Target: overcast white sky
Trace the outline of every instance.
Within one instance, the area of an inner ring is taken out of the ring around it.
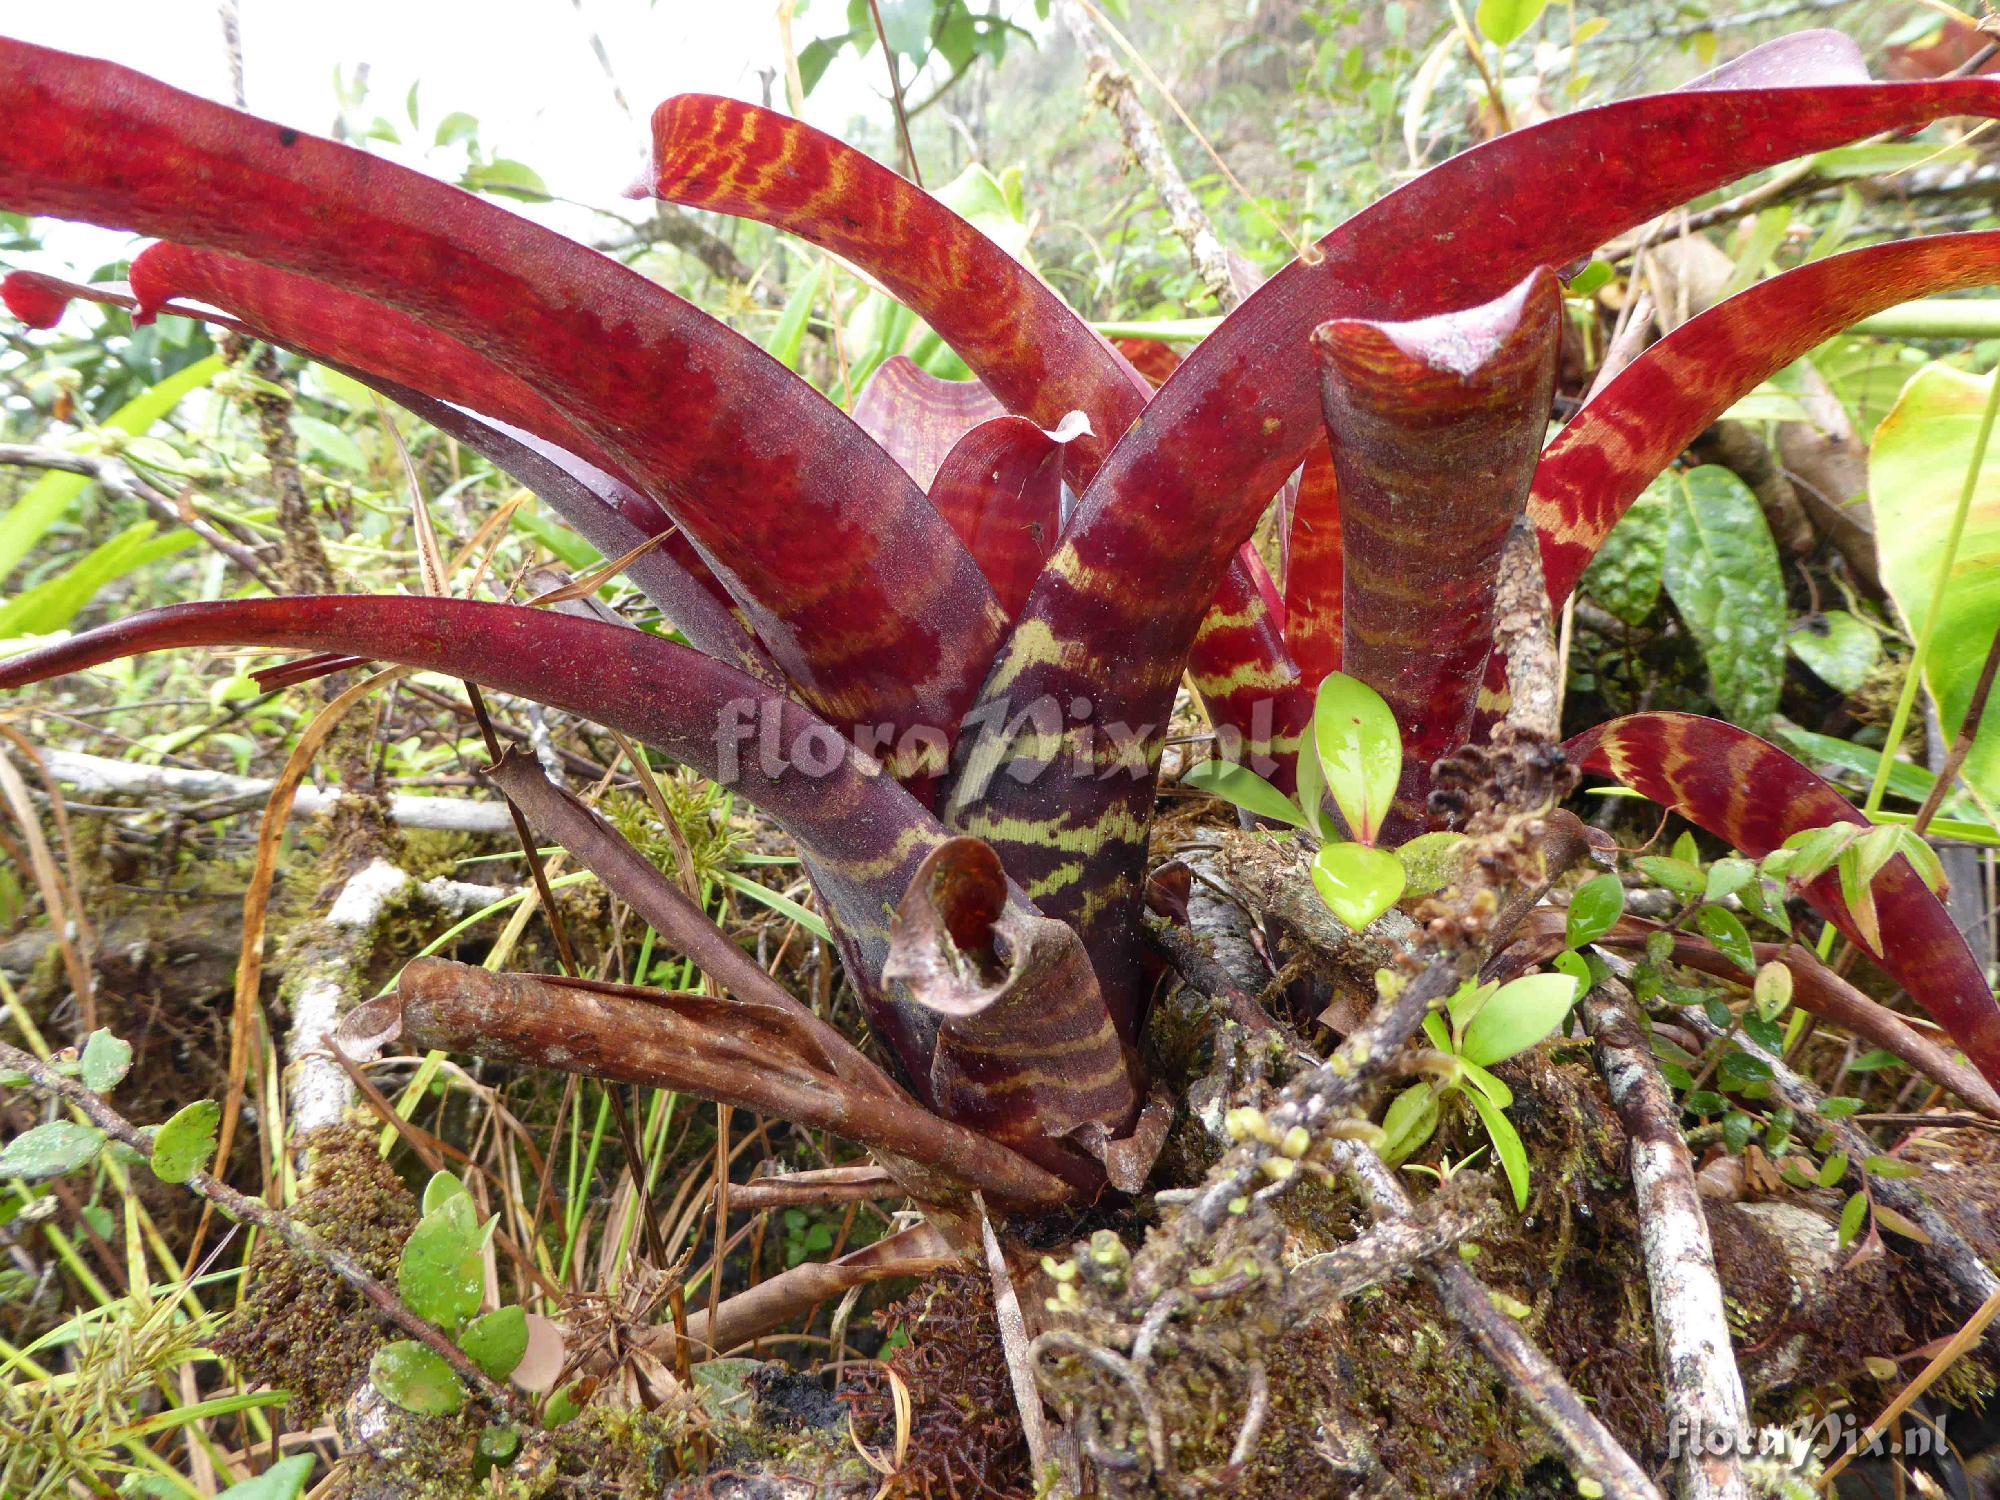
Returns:
[[[370,64],[369,118],[378,113],[403,127],[408,88],[420,81],[421,140],[428,143],[438,120],[455,109],[476,115],[488,153],[525,161],[562,197],[613,207],[643,159],[645,121],[655,103],[677,92],[706,91],[762,101],[760,69],[781,67],[776,0],[580,0],[450,0],[239,0],[248,109],[313,133],[327,134],[336,115],[335,69]],[[215,0],[0,0],[0,34],[123,62],[188,90],[230,103],[228,72]],[[846,52],[808,100],[806,118],[836,132],[860,115],[890,120],[880,52],[861,59]],[[810,0],[794,23],[795,45],[845,29],[845,0]],[[118,241],[64,231],[51,240],[53,259],[116,255]],[[599,34],[636,119],[621,114],[588,37]],[[532,213],[573,233],[589,234],[595,220],[557,205]],[[418,166],[420,157],[376,147]]]

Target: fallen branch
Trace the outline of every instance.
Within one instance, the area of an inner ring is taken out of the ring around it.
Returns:
[[[871,1164],[802,1171],[755,1178],[747,1183],[733,1184],[730,1190],[730,1208],[747,1213],[798,1206],[819,1206],[835,1203],[892,1199],[905,1196],[907,1191],[886,1169]]]
[[[887,1080],[876,1083],[843,1075],[826,1056],[817,1033],[786,1011],[723,998],[487,971],[434,959],[422,959],[404,969],[397,994],[356,1008],[343,1025],[338,1044],[351,1057],[405,1035],[416,1046],[478,1055],[494,1061],[560,1070],[597,1079],[666,1088],[826,1130],[885,1154],[914,1196],[937,1202],[976,1187],[1010,1207],[1045,1210],[1070,1199],[1068,1185],[999,1142],[928,1112]]]
[[[1708,1227],[1696,1185],[1691,1157],[1679,1127],[1679,1105],[1665,1082],[1622,988],[1613,980],[1584,998],[1582,1017],[1595,1042],[1596,1061],[1628,1139],[1634,1193],[1651,1298],[1656,1349],[1665,1385],[1670,1428],[1680,1434],[1680,1500],[1745,1500],[1749,1492],[1738,1460],[1749,1433],[1749,1414],[1741,1375],[1735,1360]],[[1734,1438],[1718,1452],[1708,1434]]]
[[[1427,1268],[1448,1312],[1499,1372],[1517,1396],[1551,1432],[1568,1455],[1577,1477],[1594,1480],[1611,1500],[1662,1500],[1659,1491],[1641,1468],[1510,1315],[1498,1309],[1485,1285],[1455,1259],[1445,1258]],[[1357,1142],[1335,1142],[1332,1161],[1353,1179],[1378,1223],[1410,1219],[1416,1211],[1393,1173],[1369,1147]]]
[[[263,806],[276,783],[269,780],[209,770],[146,765],[62,749],[45,749],[41,753],[52,775],[85,795],[127,795],[171,800],[177,813],[216,816]],[[410,829],[471,834],[498,834],[512,831],[504,804],[456,798],[392,795],[386,800],[389,821]],[[372,810],[375,801],[337,788],[300,787],[291,806],[293,818],[313,817],[347,803],[368,802]],[[187,802],[215,801],[219,806],[189,808]]]
[[[519,1396],[495,1383],[442,1330],[418,1316],[395,1293],[369,1273],[353,1256],[324,1240],[283,1211],[241,1193],[207,1172],[197,1169],[185,1182],[188,1189],[236,1221],[255,1224],[303,1257],[322,1263],[361,1294],[388,1322],[444,1359],[471,1391],[499,1417],[532,1425],[533,1415]],[[33,1085],[75,1107],[103,1132],[150,1161],[155,1147],[151,1134],[141,1131],[80,1083],[64,1078],[30,1053],[0,1041],[0,1067],[26,1076]]]

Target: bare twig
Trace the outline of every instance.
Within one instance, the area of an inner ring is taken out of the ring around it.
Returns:
[[[475,1394],[498,1415],[514,1421],[532,1422],[532,1414],[520,1397],[494,1383],[441,1329],[421,1318],[347,1252],[328,1243],[281,1210],[243,1194],[206,1171],[195,1171],[186,1181],[187,1188],[237,1221],[252,1223],[282,1241],[297,1254],[325,1265],[362,1295],[384,1319],[443,1358]],[[0,1041],[0,1066],[26,1076],[35,1086],[82,1111],[99,1129],[151,1161],[154,1141],[81,1084],[61,1076],[30,1053]]]
[[[1036,1381],[1025,1322],[1003,1251],[982,1201],[975,1195],[983,1248],[993,1294],[995,1317],[1032,1467],[1035,1474],[1045,1473],[1055,1450]]]
[[[883,21],[878,0],[867,0],[874,28],[882,47],[889,76],[894,114],[910,181],[922,188],[921,175],[910,132],[897,54],[890,44]]]
[[[1622,987],[1611,981],[1585,998],[1582,1015],[1594,1039],[1596,1060],[1628,1139],[1632,1177],[1651,1298],[1658,1362],[1664,1377],[1669,1418],[1682,1436],[1679,1493],[1683,1500],[1743,1500],[1749,1493],[1738,1459],[1750,1422],[1741,1375],[1733,1355],[1723,1296],[1690,1155],[1678,1123],[1680,1110],[1636,1021]],[[1730,1435],[1738,1439],[1720,1448],[1696,1435]]]
[[[1523,518],[1510,530],[1502,556],[1494,604],[1494,649],[1505,657],[1509,702],[1505,722],[1522,732],[1550,742],[1560,738],[1561,682],[1559,657],[1535,529]]]
[[[1596,1481],[1611,1500],[1661,1500],[1660,1493],[1641,1467],[1604,1426],[1543,1353],[1528,1338],[1518,1321],[1496,1306],[1488,1289],[1456,1259],[1446,1258],[1431,1266],[1429,1272],[1449,1313],[1498,1370],[1521,1401],[1546,1425],[1570,1458],[1578,1475]],[[1379,1222],[1409,1218],[1415,1210],[1394,1174],[1369,1147],[1355,1142],[1339,1142],[1334,1147],[1334,1161],[1352,1177]]]
[[[162,799],[179,815],[217,816],[264,805],[275,785],[270,779],[238,776],[223,772],[148,765],[60,749],[48,749],[41,752],[51,774],[63,783],[89,795],[113,794]],[[502,804],[459,798],[399,795],[388,798],[389,821],[410,829],[482,834],[506,832],[511,826]],[[361,800],[339,790],[301,786],[289,810],[293,818],[310,817],[331,810],[341,802]],[[189,804],[210,799],[218,805],[197,809]]]
[[[1228,254],[1210,219],[1186,183],[1152,117],[1140,102],[1132,79],[1113,56],[1103,34],[1087,9],[1076,0],[1056,0],[1055,13],[1083,50],[1090,73],[1088,88],[1092,98],[1115,116],[1130,152],[1157,189],[1174,229],[1186,245],[1198,275],[1226,312],[1243,300],[1231,271]]]
[[[86,456],[40,446],[0,443],[0,464],[65,472],[88,477],[110,494],[141,504],[166,527],[186,526],[207,544],[269,590],[277,593],[279,584],[250,550],[228,537],[191,510],[185,512],[143,480],[124,461],[112,456]]]

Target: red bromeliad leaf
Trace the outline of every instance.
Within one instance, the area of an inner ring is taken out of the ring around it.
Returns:
[[[666,505],[746,608],[772,655],[815,707],[840,723],[878,717],[898,726],[953,724],[999,642],[1004,621],[975,565],[917,488],[841,412],[756,346],[627,268],[472,196],[378,158],[206,102],[116,66],[10,41],[0,42],[0,99],[11,125],[0,141],[0,202],[15,211],[84,219],[147,232],[301,273],[420,317],[527,382],[595,439],[625,476]]]
[[[476,451],[554,508],[569,524],[609,558],[621,556],[672,524],[653,502],[589,462],[538,437],[491,421],[400,383],[398,373],[424,377],[427,333],[415,321],[307,280],[233,260],[263,283],[268,296],[282,282],[336,313],[339,327],[368,329],[367,342],[334,339],[351,358],[368,359],[391,347],[395,357],[373,358],[368,369],[346,362],[322,342],[310,316],[267,323],[165,301],[156,283],[149,310],[208,321],[238,333],[291,348],[363,383]],[[707,654],[770,682],[778,674],[698,555],[679,534],[627,565],[626,573],[687,639]],[[13,272],[0,283],[0,295],[10,310],[34,326],[52,326],[72,297],[136,311],[139,300],[98,284],[73,283],[33,272]],[[429,338],[438,347],[432,369],[451,370],[455,361],[486,363],[449,339]],[[523,385],[516,392],[533,405],[540,399]],[[293,672],[273,681],[273,686],[305,679]],[[174,247],[157,246],[141,255],[133,270],[158,251]],[[312,675],[338,668],[324,661]],[[489,366],[490,378],[512,380]],[[229,257],[205,256],[208,262],[230,261]],[[293,303],[309,313],[312,303]]]
[[[1063,443],[1023,417],[1002,416],[982,423],[963,435],[943,462],[930,486],[930,500],[970,551],[1010,620],[1026,597],[1054,545],[1060,527]]]
[[[1615,103],[1519,129],[1445,162],[1347,221],[1259,289],[1193,352],[1156,395],[1139,430],[1117,445],[1092,482],[989,679],[976,715],[1002,724],[1025,703],[1091,698],[1098,722],[1163,725],[1180,674],[1170,665],[1182,661],[1232,552],[1248,537],[1265,502],[1322,432],[1309,334],[1329,317],[1417,318],[1496,298],[1539,265],[1565,265],[1668,209],[1774,163],[1886,130],[1912,128],[1948,114],[2000,115],[2000,81],[1967,78],[1908,83],[1825,82],[1854,76],[1852,44],[1813,33],[1755,50],[1694,89]],[[1059,736],[994,747],[981,761],[1012,759],[1017,774],[983,789],[975,828],[966,789],[948,791],[948,819],[992,841],[1029,888],[1055,877],[1087,847],[1088,912],[1073,907],[1100,970],[1134,961],[1129,938],[1151,777],[1077,785],[1066,776],[1033,775],[1029,762],[1062,763],[1086,752],[1078,725]]]
[[[1227,573],[1189,651],[1187,674],[1222,739],[1217,751],[1226,759],[1240,761],[1288,793],[1295,788],[1296,757],[1312,712],[1312,694],[1287,647],[1288,630],[1274,584],[1254,548],[1246,546]]]
[[[1830,785],[1777,747],[1728,723],[1684,713],[1646,713],[1613,720],[1570,741],[1565,750],[1582,769],[1608,774],[1751,856],[1760,858],[1800,831],[1840,822],[1863,823],[1867,820]],[[2000,1007],[1950,914],[1900,855],[1883,868],[1873,887],[1882,938],[1882,965],[1946,1031],[1989,1082],[2000,1083]],[[1853,940],[1864,943],[1841,896],[1838,876],[1830,872],[1802,888],[1809,902]]]
[[[930,1097],[943,1112],[1009,1144],[1051,1170],[1074,1181],[1076,1146],[1104,1161],[1108,1144],[1132,1125],[1139,1101],[1132,1057],[1111,1023],[1078,936],[1064,924],[1011,902],[1003,865],[988,845],[960,836],[930,852],[896,911],[884,977],[912,1002],[939,1017],[938,1045],[930,1071]]]
[[[1339,487],[1329,448],[1323,443],[1311,449],[1303,466],[1291,529],[1286,582],[1286,641],[1307,687],[1314,688],[1329,673],[1340,669],[1342,660],[1344,567]]]
[[[1150,387],[1119,355],[1031,272],[958,214],[865,154],[795,119],[736,100],[692,93],[667,100],[653,112],[653,193],[670,201],[765,222],[832,250],[865,270],[939,333],[1007,410],[1053,429],[1071,409],[1086,412],[1093,429],[1066,454],[1066,468],[1080,488],[1143,409]]]
[[[306,596],[187,604],[149,611],[0,662],[0,691],[133,655],[169,648],[227,645],[337,652],[413,666],[532,699],[625,732],[744,797],[788,831],[812,863],[818,886],[862,964],[861,983],[879,974],[888,939],[884,915],[901,898],[926,854],[947,834],[910,794],[857,755],[841,732],[775,689],[687,648],[640,631],[545,610],[453,599],[359,596]],[[928,1066],[928,1031],[921,1017],[874,1017],[919,1078]]]
[[[2000,281],[2000,232],[1943,235],[1858,249],[1784,272],[1709,309],[1654,344],[1584,407],[1550,447],[1537,474],[1528,512],[1540,531],[1545,575],[1551,600],[1560,607],[1616,522],[1644,489],[1697,435],[1755,387],[1841,330],[1898,302]]]
[[[1065,473],[1079,490],[1093,478],[1110,446],[1137,421],[1151,393],[1150,383],[1027,268],[951,209],[859,151],[788,116],[713,95],[687,95],[665,101],[654,113],[653,192],[671,201],[766,222],[839,253],[865,270],[928,323],[1010,412],[1052,429],[1073,409],[1084,412],[1092,428],[1065,451]],[[1209,640],[1202,645],[1198,677],[1223,689],[1209,713],[1253,742],[1272,737],[1271,723],[1302,725],[1310,714],[1310,695],[1294,688],[1299,678],[1252,577],[1210,581],[1202,600],[1216,603]],[[894,376],[898,393],[917,385],[913,367]],[[1277,696],[1252,697],[1246,686],[1257,681],[1272,683]],[[1229,567],[1242,571],[1254,561],[1247,548]],[[1291,751],[1277,738],[1286,778]],[[934,406],[938,391],[924,386]]]
[[[1172,345],[1150,339],[1121,339],[1111,341],[1117,352],[1156,389],[1171,375],[1181,362],[1182,356]]]
[[[1542,269],[1496,301],[1459,313],[1406,322],[1339,320],[1323,325],[1313,337],[1323,365],[1325,415],[1338,483],[1344,578],[1342,670],[1380,692],[1402,733],[1405,757],[1397,807],[1407,825],[1422,826],[1431,763],[1465,743],[1492,638],[1493,597],[1506,536],[1525,505],[1552,405],[1562,317],[1562,291],[1554,275]]]
[[[900,353],[883,362],[870,377],[855,402],[852,413],[855,423],[893,457],[918,485],[928,491],[938,471],[954,446],[977,425],[1006,415],[1005,409],[978,381],[952,381],[930,375]]]

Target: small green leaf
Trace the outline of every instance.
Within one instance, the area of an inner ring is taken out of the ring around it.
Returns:
[[[464,1195],[467,1191],[461,1180],[454,1173],[440,1169],[426,1183],[421,1202],[421,1214],[428,1217],[453,1197]]]
[[[1866,831],[1865,825],[1840,822],[1818,828],[1801,831],[1787,838],[1783,846],[1784,851],[1795,851],[1795,857],[1775,872],[1802,883],[1810,882],[1831,869],[1840,855],[1857,836]],[[1766,857],[1766,868],[1770,869],[1777,853]]]
[[[1875,631],[1854,615],[1841,609],[1803,619],[1787,638],[1788,649],[1829,686],[1849,695],[1859,691],[1881,658],[1881,640]]]
[[[1676,858],[1661,856],[1645,856],[1634,860],[1634,866],[1639,872],[1660,886],[1684,895],[1699,896],[1706,890],[1706,877],[1697,865]]]
[[[1594,877],[1576,889],[1568,909],[1565,942],[1570,949],[1582,948],[1597,941],[1610,932],[1624,912],[1625,894],[1623,886],[1617,875],[1608,873]]]
[[[88,1038],[80,1058],[80,1080],[87,1089],[100,1094],[111,1090],[127,1075],[134,1054],[131,1045],[101,1028]]]
[[[1769,1082],[1772,1076],[1770,1066],[1764,1060],[1733,1049],[1722,1060],[1718,1067],[1716,1076],[1725,1089],[1738,1092],[1758,1083]]]
[[[544,1426],[552,1430],[560,1427],[574,1419],[582,1409],[582,1401],[577,1393],[581,1382],[574,1382],[551,1395],[545,1406],[543,1417]]]
[[[1579,996],[1577,981],[1565,974],[1531,974],[1503,986],[1481,1009],[1466,1029],[1460,1053],[1468,1061],[1486,1068],[1526,1051],[1555,1032]]]
[[[282,1459],[261,1474],[235,1484],[221,1493],[219,1500],[295,1500],[304,1493],[316,1463],[313,1455],[305,1454]]]
[[[1824,1100],[1817,1112],[1824,1118],[1834,1120],[1845,1118],[1857,1113],[1863,1106],[1863,1100],[1850,1096],[1830,1096]]]
[[[15,1179],[32,1183],[53,1179],[88,1164],[97,1154],[105,1139],[101,1132],[77,1122],[61,1120],[34,1127],[11,1140],[0,1152],[0,1180]]]
[[[398,1286],[404,1298],[419,1315],[450,1330],[477,1314],[485,1285],[481,1252],[484,1239],[469,1195],[450,1195],[420,1222],[405,1245],[398,1267]]]
[[[425,1416],[444,1416],[460,1410],[466,1398],[465,1389],[450,1365],[433,1350],[410,1339],[388,1343],[376,1351],[370,1365],[371,1384],[387,1399],[406,1410]]]
[[[1723,1096],[1712,1091],[1705,1089],[1688,1094],[1684,1102],[1685,1107],[1691,1112],[1704,1117],[1720,1115],[1727,1111],[1727,1101]]]
[[[1362,931],[1394,904],[1404,889],[1405,871],[1395,853],[1355,842],[1324,845],[1316,854],[1311,870],[1312,881],[1328,908],[1354,931]]]
[[[476,1446],[478,1457],[493,1465],[503,1465],[511,1462],[520,1449],[521,1435],[518,1429],[510,1425],[495,1424],[487,1427],[480,1433]]]
[[[1708,869],[1704,897],[1709,902],[1719,902],[1743,889],[1756,876],[1757,868],[1753,861],[1733,856],[1716,860]]]
[[[1476,14],[1477,26],[1485,36],[1499,46],[1504,47],[1519,39],[1535,24],[1546,7],[1548,0],[1480,0]]]
[[[212,1100],[199,1100],[185,1107],[160,1126],[153,1140],[152,1171],[161,1181],[181,1184],[209,1166],[215,1153],[217,1132],[222,1112],[220,1104]]]
[[[1325,782],[1353,837],[1362,844],[1373,844],[1396,793],[1403,761],[1402,739],[1390,708],[1375,690],[1356,679],[1338,672],[1328,674],[1318,689],[1313,723],[1314,741]]]
[[[1753,945],[1742,922],[1734,913],[1723,907],[1704,905],[1696,915],[1697,925],[1724,955],[1747,973],[1755,974],[1757,967]]]
[[[1429,1083],[1418,1083],[1397,1095],[1386,1112],[1383,1121],[1384,1138],[1380,1150],[1383,1161],[1392,1166],[1397,1165],[1420,1149],[1434,1133],[1439,1117],[1436,1092]]]
[[[1901,1066],[1903,1060],[1891,1051],[1879,1049],[1871,1049],[1847,1065],[1850,1072],[1861,1073],[1880,1071]]]
[[[1752,1117],[1740,1110],[1733,1110],[1724,1116],[1722,1123],[1722,1133],[1725,1146],[1732,1155],[1740,1155],[1748,1144],[1755,1130],[1755,1123]]]
[[[1453,1032],[1461,1035],[1471,1020],[1499,989],[1498,982],[1481,983],[1474,979],[1468,979],[1446,1000],[1446,1010]]]
[[[459,1338],[460,1347],[494,1381],[504,1381],[510,1377],[526,1352],[528,1333],[525,1310],[518,1306],[507,1306],[474,1319]]]
[[[1898,1180],[1913,1178],[1920,1175],[1920,1168],[1912,1164],[1890,1156],[1878,1154],[1868,1157],[1864,1165],[1868,1174],[1877,1177]]]
[[[1301,827],[1305,826],[1301,809],[1268,781],[1242,765],[1219,759],[1208,759],[1195,764],[1182,776],[1181,784],[1219,797],[1257,816]]]
[[[1526,1151],[1519,1135],[1504,1113],[1478,1092],[1469,1092],[1467,1096],[1478,1113],[1511,1185],[1517,1211],[1525,1211],[1528,1203],[1530,1180],[1530,1169]]]
[[[1868,1211],[1868,1199],[1865,1192],[1856,1192],[1845,1204],[1839,1222],[1838,1243],[1843,1249],[1854,1243],[1859,1236],[1866,1222]]]
[[[1597,982],[1590,963],[1584,954],[1572,949],[1557,955],[1552,961],[1553,967],[1559,972],[1573,979],[1580,994],[1593,988]]]
[[[1849,1164],[1849,1159],[1846,1153],[1842,1152],[1829,1157],[1822,1165],[1817,1176],[1817,1183],[1820,1187],[1830,1189],[1838,1185],[1845,1175]]]
[[[1438,831],[1421,835],[1401,845],[1396,851],[1406,870],[1405,896],[1429,895],[1443,889],[1461,877],[1467,836],[1458,832]]]
[[[1781,961],[1774,960],[1758,968],[1753,988],[1753,998],[1760,1016],[1766,1021],[1775,1022],[1791,1004],[1794,988],[1794,977],[1791,970]]]

